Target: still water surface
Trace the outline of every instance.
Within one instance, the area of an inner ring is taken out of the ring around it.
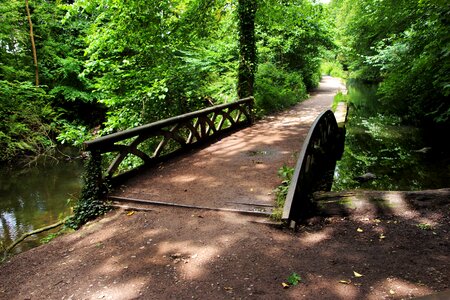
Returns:
[[[74,199],[79,195],[81,187],[81,181],[82,163],[79,161],[61,161],[57,163],[53,162],[40,163],[36,166],[24,169],[6,168],[0,168],[0,248],[5,248],[22,235],[22,234],[47,225],[53,224],[71,213],[68,199]],[[39,236],[33,236],[28,238],[16,247],[15,253],[27,250],[40,244],[40,239],[48,235],[49,231]]]
[[[373,85],[368,85],[353,81],[349,81],[348,86],[350,105],[344,154],[341,160],[337,162],[333,190],[361,189],[382,190],[415,190],[445,188],[450,187],[450,154],[447,148],[443,148],[441,143],[435,144],[441,136],[431,138],[431,133],[410,125],[403,124],[401,117],[389,116],[383,113],[382,104],[376,94],[377,87]],[[377,178],[361,183],[355,178],[368,173],[374,174]]]

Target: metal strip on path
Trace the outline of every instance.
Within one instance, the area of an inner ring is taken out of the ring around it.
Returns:
[[[247,214],[266,216],[270,216],[271,212],[260,211],[254,210],[255,211],[249,210],[242,210],[226,208],[220,208],[200,206],[196,205],[192,205],[176,203],[161,201],[145,200],[141,199],[121,197],[113,196],[109,196],[108,199],[111,200],[116,200],[122,202],[130,202],[134,203],[155,205],[162,206],[168,206],[193,209],[209,210],[218,211],[231,212]]]

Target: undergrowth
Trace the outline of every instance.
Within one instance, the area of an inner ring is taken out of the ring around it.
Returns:
[[[280,221],[282,216],[283,209],[290,185],[295,168],[284,165],[283,167],[279,168],[278,172],[278,176],[282,178],[281,184],[274,190],[276,197],[276,204],[274,209],[272,212],[271,217],[273,220]]]
[[[103,200],[108,190],[107,186],[102,178],[100,155],[93,155],[87,162],[85,168],[85,172],[83,176],[83,184],[81,196],[74,209],[74,215],[66,222],[66,226],[70,228],[77,229],[84,224],[89,221],[108,212],[112,208]]]

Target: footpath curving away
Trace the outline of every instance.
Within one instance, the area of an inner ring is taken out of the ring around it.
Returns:
[[[133,211],[117,210],[75,232],[57,238],[50,243],[20,254],[0,265],[0,299],[264,299],[406,299],[448,289],[450,280],[449,255],[449,203],[439,206],[413,209],[409,206],[391,217],[364,216],[315,218],[296,232],[272,227],[260,222],[265,218],[228,212],[155,206],[146,211]],[[206,161],[198,157],[189,163],[188,157],[179,158],[179,163],[191,170],[195,180],[191,180],[176,172],[157,182],[169,189],[178,180],[183,188],[173,194],[192,194],[192,186],[199,185],[202,190],[217,189],[212,198],[208,198],[208,191],[202,191],[202,197],[182,198],[183,203],[202,203],[208,199],[207,205],[223,205],[239,197],[244,201],[271,201],[268,194],[277,183],[276,170],[283,163],[289,163],[292,153],[301,148],[301,137],[307,133],[306,123],[313,121],[316,113],[331,104],[332,92],[323,86],[338,87],[339,82],[326,77],[313,97],[288,111],[266,119],[252,127],[238,133],[193,154],[194,158],[201,153],[208,154]],[[221,159],[215,161],[222,167],[222,172],[207,173],[205,164],[220,154]],[[300,284],[287,288],[282,286],[294,272],[301,277]],[[296,136],[286,133],[301,122],[305,122],[305,129],[298,129]],[[161,199],[176,198],[169,192],[161,189]],[[219,185],[204,185],[212,182],[215,173]],[[270,174],[271,180],[259,178],[263,174]],[[258,155],[264,151],[270,148],[270,155]],[[226,163],[236,164],[232,169],[225,168]],[[129,182],[127,188],[132,190],[134,182]],[[231,182],[226,191],[220,189]],[[219,146],[228,143],[226,150]],[[282,137],[274,136],[277,131]],[[227,201],[221,202],[221,195]],[[248,144],[243,146],[243,138]]]
[[[309,99],[281,113],[267,117],[253,125],[220,140],[205,148],[195,151],[145,172],[125,183],[112,194],[112,199],[133,199],[143,201],[152,201],[160,203],[169,203],[177,205],[261,212],[270,212],[274,202],[273,189],[279,184],[280,180],[277,175],[277,170],[284,165],[295,166],[297,156],[312,123],[321,112],[331,106],[335,93],[346,88],[339,81],[330,77],[324,77],[319,87]]]

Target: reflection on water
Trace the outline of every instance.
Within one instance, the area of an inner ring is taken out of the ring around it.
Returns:
[[[385,190],[417,190],[450,187],[450,155],[446,150],[434,145],[425,139],[428,133],[416,127],[403,125],[399,117],[382,115],[382,104],[376,95],[376,86],[365,85],[357,82],[349,82],[350,109],[343,157],[337,164],[333,186],[332,190],[360,189]],[[369,175],[366,180],[357,176]]]
[[[68,199],[77,197],[80,191],[81,185],[80,177],[82,169],[82,163],[78,161],[68,162],[48,163],[25,169],[18,170],[4,167],[0,169],[0,248],[5,248],[24,233],[56,222],[65,216],[70,215],[70,207],[68,203]],[[14,252],[18,253],[40,244],[39,239],[48,234],[48,232],[38,237],[30,237],[25,241],[18,245]]]

